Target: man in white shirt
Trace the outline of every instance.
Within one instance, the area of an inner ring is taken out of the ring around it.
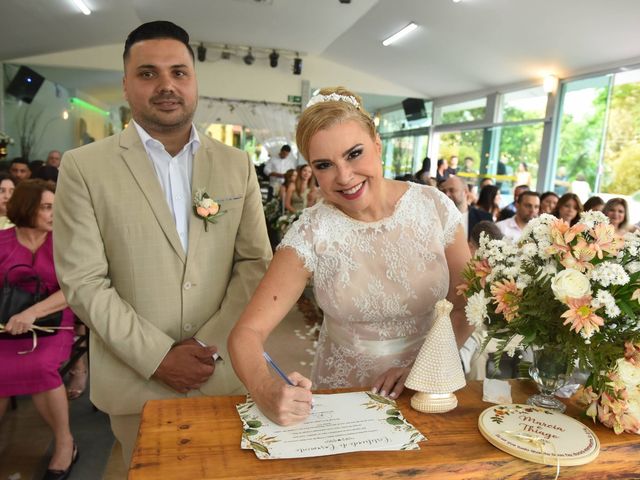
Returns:
[[[483,220],[492,221],[492,217],[489,213],[468,204],[468,188],[466,183],[458,176],[453,175],[439,184],[438,188],[453,201],[459,211],[463,214],[462,219],[463,225],[468,239],[473,228],[478,222]]]
[[[279,189],[284,182],[284,175],[288,170],[296,168],[296,163],[290,154],[291,154],[291,147],[288,145],[283,145],[280,150],[277,157],[270,158],[266,163],[264,169],[264,174],[268,176],[271,187],[272,186],[274,195],[278,195]]]
[[[496,223],[496,224],[505,237],[516,243],[522,234],[523,229],[530,220],[538,216],[540,205],[540,197],[538,193],[534,191],[525,191],[520,194],[516,203],[516,212],[514,216]]]

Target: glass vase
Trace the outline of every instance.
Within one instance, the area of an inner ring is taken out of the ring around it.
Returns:
[[[568,357],[562,346],[556,345],[547,345],[540,347],[534,347],[533,354],[533,363],[529,369],[529,373],[531,377],[537,385],[540,393],[533,395],[527,399],[527,404],[558,411],[561,413],[565,411],[566,406],[553,395],[560,388],[566,384],[570,375]]]

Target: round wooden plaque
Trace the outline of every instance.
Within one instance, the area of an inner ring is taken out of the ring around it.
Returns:
[[[599,455],[600,443],[593,431],[580,422],[566,415],[550,410],[523,404],[496,405],[486,409],[480,414],[478,425],[481,434],[494,446],[516,457],[536,463],[550,465],[571,466],[582,465],[592,461]]]

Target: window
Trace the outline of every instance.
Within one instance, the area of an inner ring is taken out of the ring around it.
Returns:
[[[467,122],[482,120],[485,118],[486,110],[486,97],[483,98],[444,106],[440,108],[440,117],[439,124],[449,124]]]
[[[383,140],[383,150],[382,154],[384,173],[385,178],[394,178],[413,173],[419,169],[423,158],[427,155],[428,135],[418,135],[416,136],[405,136],[390,138]]]

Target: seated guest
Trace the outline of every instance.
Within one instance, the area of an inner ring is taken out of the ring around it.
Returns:
[[[505,220],[497,222],[496,224],[502,233],[504,237],[509,239],[514,242],[518,241],[526,224],[532,219],[538,216],[540,203],[538,192],[526,190],[520,194],[516,203],[516,211],[514,216]]]
[[[516,211],[516,207],[517,201],[520,195],[524,192],[530,189],[528,185],[519,185],[514,188],[513,192],[513,196],[514,200],[503,209],[502,210],[499,215],[499,220],[503,220],[512,216]]]
[[[288,187],[295,182],[298,174],[296,169],[289,169],[284,175],[284,182],[280,188],[278,196],[279,197],[283,213],[285,210],[285,204],[287,193]]]
[[[493,220],[495,221],[500,210],[501,195],[497,186],[493,185],[485,185],[480,191],[476,205],[478,208],[487,212],[491,215]]]
[[[429,184],[430,180],[431,159],[427,155],[423,160],[421,169],[414,174],[414,181],[421,184]]]
[[[484,220],[492,221],[492,215],[484,210],[468,205],[468,190],[467,185],[460,177],[453,175],[439,185],[438,188],[451,199],[462,214],[462,222],[468,240],[472,230],[477,223]]]
[[[489,185],[493,185],[493,181],[491,178],[485,177],[481,179],[479,187],[480,190],[486,186]]]
[[[73,340],[73,315],[58,284],[53,264],[52,231],[54,196],[53,189],[43,180],[23,180],[16,188],[8,204],[8,216],[16,227],[0,231],[0,283],[11,266],[22,264],[31,265],[42,281],[48,293],[48,297],[8,319],[1,336],[18,335],[29,332],[35,320],[62,310],[62,328],[55,335],[38,338],[37,346],[32,337],[3,340],[0,354],[0,417],[5,412],[11,396],[32,395],[34,405],[54,434],[54,448],[45,479],[67,478],[78,454],[69,426],[69,412],[66,393],[58,369],[69,357]],[[13,269],[9,278],[18,283],[23,276],[33,276],[32,270]]]
[[[309,195],[311,191],[311,186],[313,174],[310,165],[302,165],[297,167],[297,175],[295,181],[288,186],[285,201],[285,210],[292,213],[298,213],[307,207]]]
[[[626,200],[620,197],[616,197],[607,201],[602,211],[609,219],[611,225],[613,225],[617,234],[622,236],[630,231],[634,231],[635,227],[629,227],[628,216],[628,206]]]
[[[548,191],[541,195],[540,200],[540,214],[546,213],[551,215],[555,209],[559,199],[558,195],[554,192]]]
[[[554,210],[553,215],[565,221],[571,225],[575,225],[578,221],[583,210],[582,204],[578,196],[573,193],[565,193],[559,200]]]
[[[0,230],[11,228],[13,225],[7,216],[7,205],[15,189],[15,183],[12,177],[6,173],[0,172]]]
[[[605,205],[604,201],[601,197],[597,196],[592,196],[584,203],[583,207],[584,211],[591,211],[593,210],[598,211],[602,211]]]
[[[30,178],[32,172],[31,171],[28,160],[20,157],[17,157],[10,162],[9,172],[13,177],[16,184],[23,180]]]
[[[311,166],[324,198],[312,208],[306,209],[285,235],[264,278],[230,335],[228,345],[234,369],[263,413],[281,425],[302,422],[311,412],[312,388],[366,387],[381,395],[396,398],[403,390],[405,380],[434,320],[434,306],[445,296],[454,304],[451,319],[458,346],[462,345],[473,330],[464,317],[464,299],[455,293],[455,287],[460,284],[462,270],[470,258],[465,234],[460,222],[460,214],[451,201],[437,189],[410,182],[401,182],[384,178],[381,158],[382,146],[372,118],[363,108],[360,97],[341,87],[324,89],[311,99],[298,122],[296,139],[298,147]],[[295,372],[288,375],[293,387],[273,376],[263,357],[264,341],[293,306],[312,277],[314,282],[314,294],[325,315],[310,380]]]
[[[470,232],[469,240],[468,241],[471,255],[474,256],[477,250],[480,246],[480,238],[483,233],[487,235],[491,239],[502,239],[503,235],[501,231],[494,222],[485,220],[484,220],[477,223]]]
[[[58,175],[58,169],[52,166],[46,165],[41,166],[41,167],[34,171],[34,173],[31,178],[35,178],[40,179],[47,181],[53,182],[54,184],[57,183]]]
[[[46,160],[45,165],[53,167],[57,169],[60,167],[61,160],[62,156],[61,152],[57,150],[53,150],[49,152]]]

